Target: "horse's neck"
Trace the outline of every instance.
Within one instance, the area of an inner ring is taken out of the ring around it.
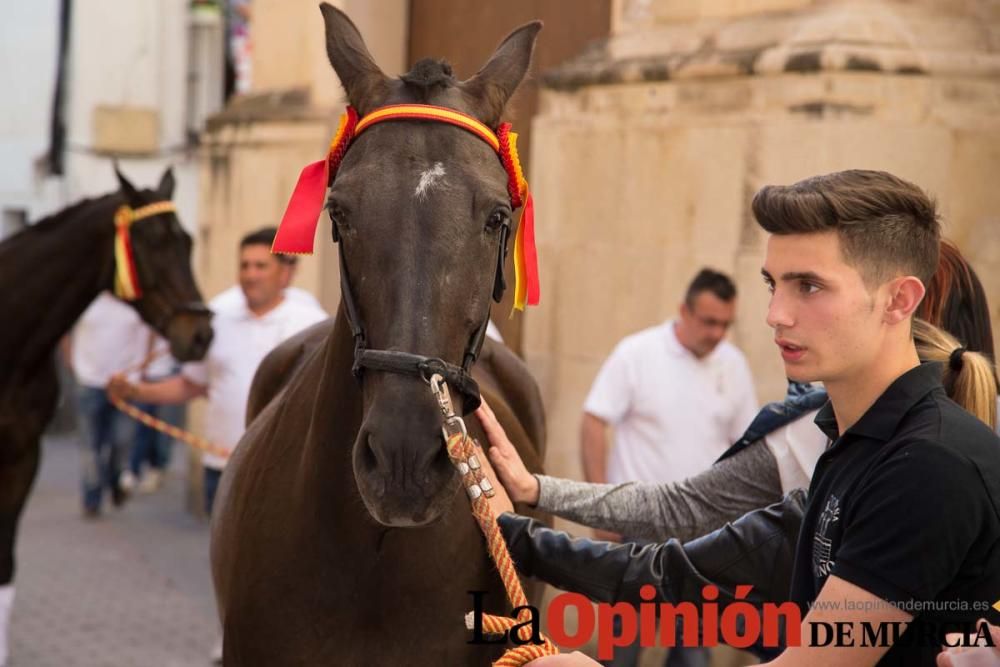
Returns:
[[[327,342],[326,364],[324,370],[324,380],[319,401],[324,405],[338,405],[339,423],[336,434],[339,438],[349,439],[352,444],[361,426],[362,414],[362,398],[359,384],[353,373],[354,355],[354,342],[349,323],[342,305],[338,309],[333,330]]]
[[[28,371],[49,358],[58,342],[100,292],[111,285],[114,267],[114,211],[117,201],[107,196],[61,220],[55,219],[40,223],[0,244],[0,283],[6,287],[0,294],[0,309],[7,324],[0,329],[0,368],[13,364]]]
[[[362,402],[360,389],[352,372],[353,358],[353,340],[342,307],[337,314],[332,331],[323,343],[322,353],[315,358],[315,366],[304,370],[303,380],[295,390],[302,393],[289,399],[296,401],[308,401],[312,407],[305,456],[307,474],[323,489],[337,488],[344,489],[354,485],[351,452],[362,420]]]

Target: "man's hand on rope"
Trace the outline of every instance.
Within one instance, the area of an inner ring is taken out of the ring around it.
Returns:
[[[476,413],[491,445],[488,454],[488,458],[507,493],[514,502],[522,502],[531,505],[537,504],[539,496],[539,484],[537,478],[527,469],[512,442],[510,441],[491,408],[484,399]]]
[[[477,444],[478,457],[481,461],[483,471],[486,476],[493,487],[495,493],[493,497],[488,499],[492,510],[496,517],[505,512],[514,512],[513,503],[504,487],[498,480],[497,475],[484,451]]]
[[[119,373],[111,377],[106,388],[106,392],[111,400],[131,401],[136,398],[138,391],[138,387],[134,384],[128,381],[124,374]]]

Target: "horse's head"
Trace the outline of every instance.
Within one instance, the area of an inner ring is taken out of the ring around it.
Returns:
[[[512,207],[506,171],[493,147],[470,132],[445,123],[405,120],[370,126],[351,143],[332,185],[328,206],[344,260],[345,302],[352,297],[368,349],[435,357],[457,368],[482,344],[480,329],[485,326],[508,236],[513,239]],[[367,366],[362,375],[363,422],[353,450],[353,466],[359,491],[370,514],[383,525],[416,526],[436,520],[453,500],[459,480],[447,456],[441,434],[442,416],[426,381],[422,378]],[[325,21],[328,56],[360,118],[374,110],[391,104],[426,104],[458,110],[495,130],[506,103],[526,74],[540,22],[529,23],[510,34],[475,76],[458,82],[447,63],[423,59],[399,79],[388,79],[373,61],[356,27],[342,12],[325,3],[321,7]],[[451,387],[458,415],[464,410],[461,392]]]
[[[156,190],[137,190],[116,167],[116,172],[125,204],[134,212],[150,212],[129,225],[128,232],[136,281],[139,289],[137,298],[130,301],[142,318],[170,342],[171,354],[180,361],[198,360],[204,356],[212,339],[211,312],[204,304],[191,271],[191,238],[182,227],[170,205],[175,183],[172,170],[168,168]]]

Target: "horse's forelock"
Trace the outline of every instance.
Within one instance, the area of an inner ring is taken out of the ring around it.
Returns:
[[[426,58],[417,62],[409,72],[400,76],[400,80],[405,84],[407,88],[416,98],[415,102],[428,103],[433,94],[443,89],[451,88],[457,85],[451,65],[444,60]]]

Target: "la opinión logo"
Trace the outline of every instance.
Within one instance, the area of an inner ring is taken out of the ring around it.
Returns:
[[[565,650],[577,649],[590,642],[596,631],[597,657],[602,660],[611,660],[615,648],[639,643],[642,647],[715,646],[721,643],[740,649],[752,647],[775,649],[802,645],[802,619],[800,607],[793,602],[753,604],[747,600],[753,588],[750,584],[737,586],[734,592],[735,602],[729,602],[719,611],[719,589],[712,584],[702,587],[703,602],[655,603],[656,591],[650,584],[640,587],[640,603],[594,603],[579,593],[561,593],[555,596],[546,610],[546,624],[550,639]],[[875,623],[812,621],[808,623],[809,645],[818,647],[833,646],[958,646],[995,645],[987,629],[974,623],[935,623],[918,619],[910,623],[887,622]],[[483,623],[485,591],[468,591],[473,599],[473,644],[541,644],[541,615],[535,606],[516,607],[510,615],[521,620],[507,634],[491,635],[484,632]],[[572,633],[566,630],[570,613],[576,616],[576,628]],[[960,633],[961,639],[948,641],[948,633]]]
[[[547,608],[546,621],[550,639],[562,648],[573,649],[586,645],[597,632],[598,659],[611,659],[615,647],[633,645],[637,639],[641,646],[716,646],[721,642],[737,648],[747,648],[761,642],[765,648],[777,648],[800,641],[801,612],[796,604],[789,602],[780,604],[766,603],[759,609],[745,600],[753,589],[751,585],[737,586],[734,594],[737,600],[726,605],[720,614],[717,602],[720,593],[715,585],[705,585],[702,590],[703,602],[655,603],[656,593],[654,586],[645,585],[640,588],[641,603],[637,606],[623,602],[594,604],[585,596],[575,593],[562,593],[555,596]],[[516,644],[541,643],[539,610],[533,606],[517,607],[510,615],[523,620],[508,634],[489,636],[483,632],[483,603],[486,593],[482,591],[468,591],[473,597],[473,637],[469,643],[482,644],[512,643]],[[566,631],[566,616],[575,610],[577,628],[572,634]],[[683,627],[681,638],[677,637],[679,624]]]

